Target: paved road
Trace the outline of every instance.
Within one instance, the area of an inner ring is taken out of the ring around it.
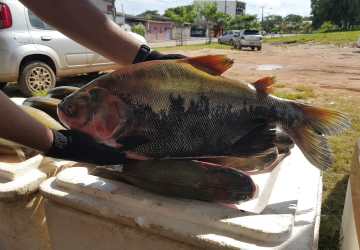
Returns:
[[[158,42],[150,43],[150,46],[153,48],[164,47],[168,47],[177,46],[176,40],[170,40],[168,41]],[[208,38],[191,38],[191,40],[185,41],[184,40],[184,45],[190,45],[201,44],[205,44]],[[217,42],[217,38],[213,38],[212,40],[213,42]]]

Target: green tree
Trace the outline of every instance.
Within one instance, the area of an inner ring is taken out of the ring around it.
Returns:
[[[272,32],[275,33],[280,32],[280,28],[283,21],[283,20],[282,16],[278,15],[270,15],[266,17],[265,17],[262,25],[263,30],[264,30],[268,33]]]
[[[208,43],[211,43],[212,41],[212,31],[214,26],[216,22],[217,14],[217,7],[216,3],[207,1],[197,1],[195,6],[196,10],[205,21],[208,32],[208,39],[209,37]]]
[[[183,43],[183,32],[184,28],[187,23],[191,23],[193,22],[195,17],[196,17],[196,13],[193,6],[191,5],[189,6],[183,6],[175,8],[167,9],[165,12],[164,16],[169,17],[172,21],[176,23],[177,27],[181,28],[180,29],[180,44],[182,47]]]
[[[313,26],[316,28],[320,28],[323,23],[327,21],[331,21],[331,22],[339,27],[343,30],[348,30],[352,29],[356,25],[360,24],[360,0],[311,0],[311,4],[313,19]]]
[[[136,16],[147,18],[145,19],[150,19],[155,17],[159,17],[161,16],[158,11],[159,10],[148,10]]]
[[[300,29],[301,33],[303,33],[307,34],[312,33],[313,30],[311,21],[304,21],[302,24]]]
[[[283,28],[285,33],[297,33],[301,31],[301,29],[303,21],[303,17],[298,15],[293,14],[289,14],[291,15],[286,16],[283,21]]]
[[[140,23],[135,25],[131,28],[132,32],[134,32],[143,36],[145,36],[146,29],[144,25]]]
[[[260,25],[259,21],[257,20],[257,16],[255,15],[246,15],[242,16],[234,16],[230,22],[230,28],[233,29],[239,29],[237,30],[246,29],[259,29]]]
[[[225,29],[229,28],[231,20],[232,17],[229,15],[221,12],[217,12],[215,16],[215,27],[217,31],[217,33],[221,35]]]
[[[323,33],[332,32],[336,31],[338,28],[338,26],[333,24],[331,21],[328,21],[324,22],[321,26],[319,30],[319,32]]]

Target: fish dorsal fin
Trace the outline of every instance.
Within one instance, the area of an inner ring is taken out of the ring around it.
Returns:
[[[251,84],[256,88],[257,92],[265,94],[270,94],[272,91],[272,86],[275,82],[275,77],[266,77],[262,78]]]
[[[234,61],[231,59],[223,55],[209,55],[205,56],[201,56],[182,59],[183,62],[191,64],[194,67],[201,70],[206,72],[212,75],[220,75],[222,74],[229,69],[233,65]]]

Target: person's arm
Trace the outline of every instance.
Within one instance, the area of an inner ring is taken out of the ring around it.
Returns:
[[[45,127],[23,111],[4,94],[0,90],[0,137],[32,148],[42,152],[46,155],[52,157],[75,161],[91,163],[102,165],[122,164],[127,162],[132,156],[119,150],[99,143],[89,136],[79,132],[70,130],[53,131]]]
[[[121,65],[132,64],[142,44],[129,34],[121,29],[117,24],[113,22],[103,14],[88,0],[28,0],[19,0],[26,6],[42,19],[72,39]]]
[[[142,44],[99,11],[90,1],[86,0],[77,1],[73,0],[19,0],[42,19],[72,39],[100,54],[121,65],[125,65],[135,63],[152,60],[163,60],[184,58],[184,55],[174,54],[165,55],[155,51],[151,51],[149,47]]]
[[[5,94],[0,91],[0,137],[6,139],[22,144],[37,150],[45,152],[51,147],[52,143],[52,132],[41,124],[39,123],[14,104]]]

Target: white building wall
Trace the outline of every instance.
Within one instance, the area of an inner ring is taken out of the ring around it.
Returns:
[[[221,12],[231,15],[236,15],[236,1],[216,1],[218,11]]]
[[[234,16],[236,15],[237,2],[241,2],[242,1],[232,0],[194,0],[194,2],[202,2],[211,1],[216,3],[217,4],[217,8],[219,12],[221,12]]]
[[[90,2],[94,5],[103,13],[111,19],[113,19],[113,14],[112,9],[115,8],[115,7],[112,0],[90,0]]]

